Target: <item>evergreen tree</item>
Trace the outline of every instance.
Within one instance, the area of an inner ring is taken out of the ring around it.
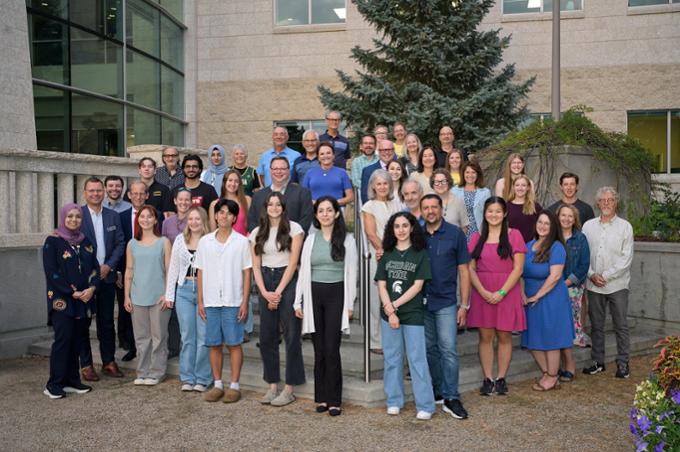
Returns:
[[[336,71],[345,89],[341,92],[334,92],[323,86],[318,87],[322,104],[327,108],[341,112],[345,121],[356,132],[371,131],[376,124],[390,125],[396,121],[404,122],[408,130],[417,133],[423,142],[437,145],[438,129],[444,125],[452,126],[456,136],[455,146],[473,152],[492,144],[505,134],[518,126],[527,113],[523,101],[533,82],[512,83],[516,68],[511,64],[501,67],[503,49],[509,45],[510,37],[500,37],[498,30],[480,31],[478,26],[496,0],[352,0],[365,19],[377,30],[379,38],[373,40],[375,49],[352,48],[352,58],[361,66],[354,77],[340,71]]]

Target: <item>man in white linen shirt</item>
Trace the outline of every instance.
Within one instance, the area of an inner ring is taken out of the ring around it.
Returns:
[[[247,319],[252,264],[249,242],[244,236],[233,231],[233,225],[236,221],[239,211],[239,204],[232,200],[221,199],[213,206],[218,229],[213,233],[208,234],[200,239],[196,253],[195,264],[197,270],[197,300],[199,315],[207,323],[206,330],[205,345],[209,347],[209,357],[215,385],[205,393],[204,399],[209,402],[216,402],[222,398],[225,403],[237,402],[241,396],[239,382],[243,359],[242,344],[244,336],[244,326]],[[222,379],[222,367],[223,363],[222,344],[227,345],[230,357],[231,377],[230,387],[225,391]]]
[[[587,238],[590,251],[590,266],[588,272],[587,289],[592,342],[592,366],[583,369],[583,373],[592,375],[604,371],[605,345],[604,327],[607,306],[611,313],[617,343],[616,378],[628,378],[630,373],[629,364],[630,340],[627,319],[630,273],[632,263],[634,242],[633,229],[630,223],[616,215],[619,195],[613,187],[604,186],[598,189],[596,195],[597,206],[601,213],[600,216],[587,221],[581,230]]]

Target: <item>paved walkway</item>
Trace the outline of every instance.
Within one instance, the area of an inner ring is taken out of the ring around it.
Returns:
[[[0,361],[0,415],[1,449],[14,451],[61,450],[322,450],[455,450],[476,451],[517,450],[528,451],[589,450],[616,451],[631,450],[633,443],[628,427],[628,417],[635,386],[649,372],[651,356],[641,356],[631,362],[632,377],[626,381],[613,378],[614,369],[608,369],[606,374],[589,377],[578,375],[575,382],[563,385],[561,390],[544,394],[533,392],[529,381],[510,386],[510,396],[484,398],[473,392],[465,393],[462,398],[471,416],[468,420],[458,421],[440,412],[429,422],[416,421],[413,403],[409,404],[399,417],[388,417],[383,410],[346,406],[343,415],[337,418],[315,413],[313,402],[300,400],[284,408],[263,407],[257,401],[260,394],[245,391],[245,399],[234,405],[205,403],[197,393],[180,393],[177,379],[168,380],[157,387],[134,387],[131,376],[123,379],[104,378],[94,385],[95,391],[86,395],[70,395],[65,399],[53,401],[41,394],[49,370],[46,358],[29,358]]]

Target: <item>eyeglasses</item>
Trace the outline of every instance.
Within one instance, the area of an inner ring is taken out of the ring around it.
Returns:
[[[331,118],[327,117],[326,120],[331,121],[335,121],[333,122],[340,121],[340,118]]]
[[[604,204],[613,204],[617,201],[616,200],[615,198],[600,198],[599,201],[600,202]]]
[[[179,157],[179,154],[167,154],[162,156],[164,157],[162,158],[166,158],[171,157],[175,158]]]
[[[272,168],[270,169],[272,172],[281,171],[287,171],[290,169],[288,168]]]
[[[190,165],[188,164],[183,167],[186,169],[197,169],[200,167],[197,165]]]
[[[435,180],[434,182],[433,180],[433,185],[436,186],[448,185],[448,181],[444,180]]]
[[[305,140],[301,140],[305,143],[314,143],[318,141],[319,140],[313,139],[303,139]]]
[[[393,146],[392,148],[383,148],[379,149],[379,152],[388,151],[394,151],[394,150]]]

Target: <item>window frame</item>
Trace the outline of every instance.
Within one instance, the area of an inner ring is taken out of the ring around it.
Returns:
[[[540,11],[534,12],[512,13],[505,13],[505,0],[500,0],[501,16],[502,20],[506,20],[514,18],[531,18],[529,17],[545,18],[552,17],[553,11],[544,11],[544,6],[545,0],[540,0]],[[585,12],[587,0],[581,0],[581,8],[572,10],[560,10],[560,14],[564,17],[582,17]],[[553,3],[557,1],[561,4],[561,0],[553,0]]]
[[[340,22],[314,23],[312,21],[312,2],[315,0],[307,0],[307,23],[291,25],[280,25],[277,20],[279,8],[279,0],[273,0],[273,7],[272,9],[273,13],[272,20],[274,29],[278,31],[287,31],[291,30],[298,31],[305,29],[313,31],[318,28],[323,30],[334,29],[345,29],[347,22],[348,0],[343,0],[346,12],[344,21]]]
[[[672,163],[672,132],[671,127],[673,114],[677,114],[680,113],[680,108],[674,108],[668,109],[661,108],[657,109],[646,109],[626,110],[626,133],[629,134],[630,126],[629,122],[631,114],[648,113],[655,113],[653,112],[664,113],[666,116],[666,157],[665,162],[666,170],[664,171],[654,172],[653,174],[658,175],[663,174],[665,175],[678,174],[678,172],[673,172]]]
[[[303,125],[303,134],[309,130],[315,130],[320,135],[326,132],[327,128],[324,117],[317,119],[303,119],[299,120],[295,119],[277,120],[273,121],[272,129],[278,127],[282,127],[288,130],[288,126],[297,122],[298,126]],[[341,121],[338,130],[340,135],[346,136],[347,127],[345,122]],[[292,149],[294,149],[304,153],[304,148],[301,141],[292,141],[292,143],[299,144],[300,149],[290,146],[291,141],[289,137],[288,146]],[[313,127],[314,124],[323,124],[323,128],[320,130]]]

